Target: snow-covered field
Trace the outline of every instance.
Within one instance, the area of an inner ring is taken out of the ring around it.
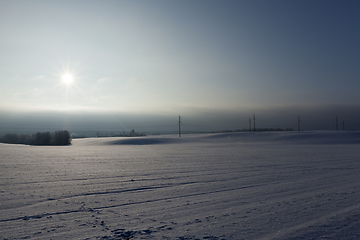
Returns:
[[[72,146],[31,146],[0,144],[0,239],[360,239],[360,132],[338,132],[237,133],[172,136],[151,136],[139,138],[115,138],[75,139]]]

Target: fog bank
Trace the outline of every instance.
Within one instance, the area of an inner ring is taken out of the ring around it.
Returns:
[[[123,113],[105,112],[101,113],[87,112],[18,112],[2,111],[0,114],[0,134],[10,133],[27,134],[44,131],[68,130],[72,133],[94,136],[98,133],[109,135],[122,133],[131,131],[133,129],[137,132],[148,134],[154,134],[177,133],[179,128],[179,116],[181,116],[181,128],[183,133],[207,132],[229,130],[248,130],[251,123],[251,129],[253,132],[255,115],[255,128],[291,128],[297,132],[299,125],[301,130],[336,130],[336,126],[339,130],[360,130],[360,107],[356,105],[351,106],[318,106],[296,107],[283,107],[247,109],[240,111],[217,109],[196,109],[188,110],[174,114],[159,114]]]

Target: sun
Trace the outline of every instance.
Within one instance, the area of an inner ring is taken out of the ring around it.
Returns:
[[[72,84],[74,79],[73,75],[72,75],[68,73],[67,73],[63,75],[62,78],[62,82],[66,85],[68,86]]]

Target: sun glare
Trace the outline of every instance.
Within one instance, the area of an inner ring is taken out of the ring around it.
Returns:
[[[72,75],[67,73],[68,74],[64,74],[62,77],[62,82],[66,85],[71,85],[73,81],[73,77]]]

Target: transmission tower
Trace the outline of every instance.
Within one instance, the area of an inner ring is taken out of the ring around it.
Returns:
[[[251,116],[249,119],[249,132],[251,132]]]
[[[181,118],[179,115],[179,123],[178,121],[179,127],[179,137],[181,137],[181,125],[182,121],[181,123]]]
[[[254,126],[254,133],[256,131],[255,118],[255,114],[253,114],[253,118]]]
[[[338,119],[336,115],[336,130],[338,130]]]

